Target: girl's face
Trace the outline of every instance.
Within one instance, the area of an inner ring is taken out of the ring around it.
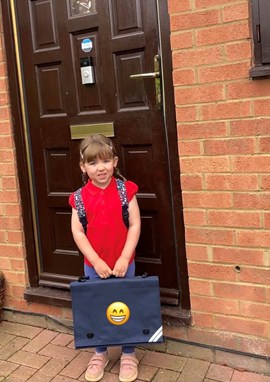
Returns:
[[[117,156],[113,158],[109,158],[105,159],[97,158],[94,160],[90,162],[85,163],[81,163],[81,169],[82,171],[87,173],[88,176],[91,180],[94,185],[101,188],[106,188],[109,184],[113,175],[114,169],[117,166],[118,160]]]

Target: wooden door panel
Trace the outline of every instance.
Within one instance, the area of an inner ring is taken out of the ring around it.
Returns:
[[[31,25],[33,41],[33,50],[36,51],[44,49],[59,47],[58,34],[56,26],[55,11],[54,4],[50,1],[37,0],[31,2],[29,8],[31,20]]]
[[[44,117],[57,114],[66,115],[66,107],[64,90],[63,83],[63,76],[62,67],[60,62],[56,62],[43,65],[37,65],[36,70],[36,77],[38,96],[40,115],[40,117]]]
[[[83,272],[83,261],[74,244],[70,229],[70,209],[67,202],[70,193],[81,186],[78,149],[79,142],[70,138],[70,126],[113,121],[115,143],[124,175],[139,185],[138,199],[142,218],[142,232],[138,246],[136,260],[138,274],[145,272],[158,275],[166,301],[174,304],[178,303],[178,288],[177,263],[169,171],[167,140],[163,112],[156,108],[155,84],[153,79],[131,79],[130,74],[154,72],[154,56],[160,52],[156,0],[97,0],[95,9],[79,15],[77,9],[71,7],[71,2],[66,0],[16,0],[19,32],[25,37],[20,40],[27,102],[30,140],[35,181],[35,192],[40,243],[40,285],[68,287],[68,282]],[[90,85],[81,85],[80,59],[92,57],[94,67],[95,83]],[[93,43],[92,51],[86,53],[82,48],[82,41],[89,37]]]

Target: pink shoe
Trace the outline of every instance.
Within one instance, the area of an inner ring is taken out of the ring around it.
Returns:
[[[89,363],[86,371],[85,376],[86,381],[92,382],[96,382],[101,380],[104,374],[104,370],[107,365],[109,361],[108,355],[107,351],[106,353],[94,354]]]
[[[136,380],[138,376],[138,364],[139,362],[136,357],[135,353],[131,353],[133,354],[124,354],[121,356],[120,363],[120,371],[119,378],[120,382],[131,382]]]

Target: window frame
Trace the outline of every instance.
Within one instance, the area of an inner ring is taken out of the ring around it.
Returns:
[[[250,77],[255,78],[261,77],[270,76],[270,59],[268,63],[263,63],[263,59],[262,30],[269,25],[269,35],[263,37],[268,39],[268,44],[270,47],[270,21],[262,29],[262,21],[260,17],[260,5],[260,1],[266,1],[264,0],[251,0],[251,6],[252,24],[254,56],[254,66],[250,70]]]

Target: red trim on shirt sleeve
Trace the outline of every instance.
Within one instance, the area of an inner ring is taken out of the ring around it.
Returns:
[[[72,208],[76,209],[75,204],[74,197],[74,193],[72,193],[69,197],[69,204]]]
[[[128,201],[131,201],[134,196],[138,191],[138,186],[134,183],[130,181],[126,181],[125,184],[127,192],[127,195]]]

